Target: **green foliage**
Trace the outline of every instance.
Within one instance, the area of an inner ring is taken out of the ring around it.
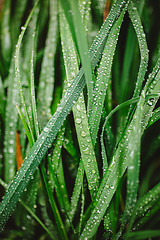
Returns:
[[[38,1],[23,1],[16,0],[14,4],[9,0],[4,0],[0,5],[0,156],[0,184],[3,189],[1,196],[2,200],[0,206],[0,239],[7,239],[135,239],[150,239],[160,236],[159,221],[160,197],[159,152],[160,134],[159,129],[160,109],[159,105],[160,87],[160,37],[158,28],[154,27],[154,41],[149,40],[158,15],[155,3],[147,0],[136,1],[132,0],[102,1],[74,1],[52,0]],[[109,12],[109,14],[103,24],[102,19]],[[18,167],[23,158],[23,163],[19,170]]]

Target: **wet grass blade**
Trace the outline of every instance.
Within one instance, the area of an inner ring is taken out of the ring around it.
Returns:
[[[17,88],[17,84],[14,72],[14,58],[12,58],[12,60],[10,70],[10,74],[8,77],[8,81],[9,85],[7,95],[6,105],[5,114],[5,123],[4,144],[4,166],[5,164],[4,176],[5,182],[8,183],[12,180],[15,174],[16,170],[16,140],[16,135],[18,119],[18,113],[16,109],[16,104],[20,103],[19,102],[19,96]]]
[[[92,198],[93,197],[98,188],[99,176],[98,168],[91,139],[90,134],[88,123],[88,119],[87,117],[85,103],[83,93],[81,93],[80,96],[75,104],[73,108],[73,112],[75,124],[77,135],[79,145],[82,159],[87,178],[89,187],[91,194]],[[61,9],[60,22],[61,38],[63,54],[65,66],[66,71],[67,83],[70,87],[71,82],[74,77],[78,72],[78,64],[77,57],[75,52],[75,48],[70,31],[69,26],[67,26],[65,17]],[[70,56],[72,56],[71,60]]]
[[[79,53],[82,65],[82,67],[84,71],[86,81],[88,93],[88,107],[90,107],[91,99],[92,101],[93,90],[92,71],[91,64],[89,56],[87,39],[86,38],[86,34],[85,29],[83,24],[81,15],[80,13],[78,1],[71,0],[71,9],[73,12],[73,22],[75,31],[76,39],[78,46]]]
[[[57,45],[57,1],[55,0],[54,1],[50,1],[50,10],[49,17],[50,15],[49,23],[49,27],[47,35],[42,63],[41,71],[40,76],[38,88],[38,94],[37,99],[38,99],[37,103],[38,117],[40,124],[40,128],[43,128],[52,116],[50,108],[53,94],[54,86],[54,82],[55,68],[54,63],[55,65],[55,57]]]

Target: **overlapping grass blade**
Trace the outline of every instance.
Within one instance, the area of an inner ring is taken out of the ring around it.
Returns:
[[[93,144],[95,144],[98,131],[99,127],[102,110],[104,103],[106,92],[110,78],[113,59],[113,58],[118,38],[119,33],[123,18],[124,14],[124,10],[122,14],[121,12],[121,15],[115,23],[112,28],[108,38],[106,44],[102,57],[99,68],[97,74],[97,79],[95,83],[94,89],[93,98],[91,105],[91,107],[89,110],[89,122],[92,140]]]
[[[127,37],[125,50],[124,57],[123,65],[120,83],[121,87],[120,96],[119,94],[120,100],[120,102],[122,102],[127,99],[126,98],[128,93],[128,91],[125,91],[126,85],[126,84],[130,84],[132,83],[128,82],[130,80],[129,75],[132,67],[132,63],[134,54],[135,47],[136,37],[134,30],[132,27],[132,23],[130,23],[128,30],[128,32]],[[144,5],[144,0],[141,0],[138,4],[137,10],[138,10],[140,16],[141,16]]]
[[[143,27],[140,19],[139,14],[137,10],[132,1],[129,2],[128,8],[129,16],[131,20],[136,33],[137,38],[138,40],[141,57],[141,60],[138,75],[133,97],[135,97],[139,95],[142,88],[142,84],[147,70],[149,56],[148,53],[149,52],[148,49],[145,34],[143,30]]]
[[[133,135],[135,135],[135,128],[138,132],[140,127],[136,124],[137,120],[137,115],[142,114],[141,123],[141,134],[143,134],[146,125],[151,115],[153,109],[158,99],[158,96],[160,89],[160,84],[159,79],[160,75],[157,74],[155,77],[154,82],[151,89],[150,88],[150,93],[158,95],[152,100],[152,107],[148,108],[144,106],[148,106],[146,102],[144,104],[144,92],[145,94],[148,83],[144,89],[136,110],[133,116],[133,118],[130,124],[126,130],[125,134],[114,155],[112,161],[105,174],[103,178],[96,197],[98,201],[95,201],[95,206],[89,219],[81,235],[80,239],[84,239],[85,237],[89,238],[93,237],[96,232],[101,221],[106,211],[118,185],[119,181],[123,175],[128,165],[127,161],[126,161],[131,153],[132,145],[134,145],[133,139],[134,139]],[[155,72],[156,66],[153,72]],[[145,120],[143,119],[145,114]]]
[[[73,21],[75,32],[76,37],[76,41],[78,45],[78,48],[81,61],[85,76],[87,86],[88,94],[88,107],[90,107],[90,105],[92,98],[93,92],[93,88],[92,73],[91,64],[88,51],[88,45],[86,37],[86,35],[83,23],[82,22],[82,18],[80,13],[78,1],[71,0],[71,9],[73,12]]]
[[[70,111],[72,107],[77,99],[85,84],[84,74],[82,68],[78,75],[73,81],[71,85],[68,89],[54,115],[43,130],[37,141],[26,158],[14,180],[11,184],[6,195],[3,200],[0,207],[0,229],[2,229],[5,223],[9,217],[22,193],[25,187],[41,161],[46,152],[51,145],[53,141],[65,118]],[[91,47],[90,52],[92,66],[95,67],[100,58],[109,32],[113,24],[118,17],[125,6],[129,2],[124,0],[122,4],[120,0],[114,5],[108,17]],[[22,34],[20,36],[20,40],[24,33],[24,29]],[[27,21],[27,23],[30,19],[30,16]]]
[[[87,178],[89,187],[91,194],[92,198],[93,197],[98,188],[99,174],[93,147],[90,135],[87,116],[83,93],[81,93],[80,96],[77,101],[73,108],[73,112],[75,124],[77,135],[79,145],[82,159]],[[69,26],[67,26],[65,17],[61,9],[60,22],[61,38],[63,54],[66,71],[67,83],[70,87],[70,85],[74,77],[78,72],[78,66],[77,57],[75,52],[75,48],[70,31]],[[70,60],[70,56],[72,56],[71,58]]]

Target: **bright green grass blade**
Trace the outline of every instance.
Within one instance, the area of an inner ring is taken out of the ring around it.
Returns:
[[[80,96],[77,101],[73,108],[73,112],[75,124],[77,135],[79,145],[82,159],[83,161],[84,167],[86,174],[90,191],[91,191],[91,196],[93,197],[98,187],[99,175],[98,168],[90,135],[88,124],[88,119],[86,113],[86,109],[83,95],[81,92]],[[69,26],[67,26],[66,20],[61,8],[60,13],[60,24],[61,38],[63,54],[66,71],[67,82],[70,87],[71,82],[76,74],[78,73],[78,65],[77,58],[74,45],[70,31]]]
[[[148,127],[149,127],[153,124],[160,119],[160,107],[154,110],[149,122],[147,126]]]
[[[88,94],[88,107],[90,107],[90,104],[92,99],[93,91],[92,72],[90,59],[88,51],[88,45],[86,37],[86,35],[83,23],[82,22],[82,18],[79,10],[79,6],[78,1],[72,0],[71,1],[71,9],[73,12],[72,17],[73,15],[73,21],[75,32],[76,37],[76,41],[78,45],[78,48],[81,61],[85,76],[87,86]]]
[[[1,95],[0,100],[0,114],[3,121],[5,120],[5,110],[4,112],[5,108],[5,97],[4,88],[1,76],[0,77],[0,97]]]
[[[138,39],[140,52],[141,56],[141,60],[138,75],[136,85],[134,92],[134,93],[133,97],[138,96],[140,93],[142,86],[143,81],[147,70],[149,54],[148,56],[148,48],[147,46],[145,34],[143,30],[143,26],[142,26],[138,11],[137,10],[132,1],[129,2],[128,8],[129,16],[131,20],[136,33],[136,35]]]
[[[120,29],[125,11],[123,11],[118,19],[113,26],[107,40],[99,67],[97,73],[97,79],[95,83],[93,97],[93,99],[91,103],[91,107],[89,110],[89,118],[90,132],[92,133],[91,138],[92,136],[92,142],[95,144],[100,121],[101,117],[102,110],[104,103],[104,101],[108,84],[110,78],[113,60],[114,55]]]
[[[9,69],[9,65],[11,56],[11,44],[10,27],[10,22],[11,6],[11,0],[6,0],[4,3],[4,7],[3,14],[1,22],[1,44],[2,48],[1,49],[3,58],[5,62],[5,64]]]
[[[31,58],[30,75],[30,86],[31,90],[30,88],[31,94],[31,105],[33,117],[34,126],[36,138],[40,137],[39,136],[39,126],[38,121],[37,110],[35,96],[35,92],[34,75],[34,59],[35,51],[36,35],[35,37],[36,33],[35,34],[36,30],[36,23],[35,25],[34,32],[32,36],[33,40],[32,41],[32,47]],[[38,10],[36,13],[36,16],[37,14],[36,19],[38,15]]]
[[[55,57],[57,45],[57,0],[51,0],[50,2],[50,6],[49,11],[50,9],[50,14],[49,27],[45,46],[44,53],[41,70],[38,89],[38,99],[37,104],[38,114],[38,118],[40,122],[40,127],[43,128],[51,117],[52,116],[50,108],[53,94],[54,84],[54,76],[55,68],[54,70]]]
[[[2,229],[5,223],[14,209],[16,204],[18,200],[36,169],[41,161],[46,152],[52,143],[57,134],[57,133],[61,126],[64,120],[74,104],[83,88],[85,84],[84,74],[81,69],[79,73],[76,77],[66,92],[56,112],[52,118],[45,127],[36,143],[33,147],[30,152],[26,158],[14,180],[10,186],[7,193],[4,198],[1,204],[0,209],[0,229]],[[90,50],[90,55],[94,54],[92,58],[92,65],[95,67],[102,53],[105,44],[106,38],[114,22],[117,18],[125,6],[127,1],[123,1],[123,5],[119,0],[116,5],[114,5],[111,12],[100,31],[99,35],[96,38]]]
[[[133,232],[128,234],[127,237],[128,240],[135,240],[139,239],[138,240],[142,239],[144,239],[142,240],[149,239],[156,237],[160,237],[160,230],[145,230],[147,231],[143,231]]]
[[[134,49],[135,47],[136,36],[134,32],[134,30],[131,25],[131,22],[128,31],[127,37],[125,50],[124,57],[122,72],[121,77],[121,83],[120,81],[121,86],[121,90],[120,94],[121,102],[125,100],[126,100],[127,95],[127,91],[125,91],[126,87],[127,84],[131,84],[128,81],[130,80],[129,76],[132,65]],[[144,0],[141,0],[138,4],[139,15],[141,16],[142,11],[144,6]]]
[[[14,72],[14,58],[12,58],[10,70],[10,73],[8,77],[9,86],[8,88],[6,104],[5,115],[5,124],[4,143],[4,178],[6,183],[9,183],[13,178],[15,174],[16,170],[16,135],[18,118],[18,114],[16,108],[16,104],[20,103],[19,102],[19,97],[18,93],[17,84]]]

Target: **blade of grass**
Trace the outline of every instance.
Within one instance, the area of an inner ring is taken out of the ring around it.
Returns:
[[[90,109],[90,104],[92,99],[93,91],[93,90],[92,71],[90,59],[88,51],[88,45],[86,37],[86,35],[83,23],[82,22],[82,18],[79,10],[79,6],[78,1],[71,0],[71,7],[73,19],[74,29],[75,29],[76,41],[78,45],[78,48],[81,61],[82,65],[82,67],[84,70],[85,77],[87,85],[88,95],[88,106]]]
[[[4,88],[1,76],[0,77],[0,97],[1,95],[0,100],[0,114],[3,122],[5,119],[5,110],[4,112],[5,108],[5,97]]]
[[[88,124],[88,119],[86,113],[86,109],[83,95],[81,92],[80,96],[77,101],[73,107],[73,112],[75,124],[81,155],[83,161],[84,167],[86,174],[91,195],[93,197],[98,187],[99,176],[98,169],[94,152],[90,135]],[[75,52],[75,48],[70,31],[69,26],[67,26],[66,20],[64,15],[62,11],[62,9],[60,9],[60,22],[61,38],[63,54],[67,80],[68,85],[70,85],[72,80],[74,77],[78,72],[78,66],[77,57]],[[69,61],[69,59],[70,55],[71,57]]]
[[[156,237],[160,237],[160,230],[145,230],[147,231],[143,231],[133,232],[128,234],[128,238],[129,240],[133,240],[140,239],[138,240],[143,239],[148,239]]]
[[[151,126],[153,124],[160,119],[160,107],[154,110],[152,115],[147,126],[147,128]]]
[[[40,76],[38,88],[38,101],[37,103],[38,115],[40,123],[40,127],[43,128],[51,117],[52,116],[50,108],[53,94],[54,86],[54,77],[55,71],[54,67],[55,61],[55,57],[57,45],[57,1],[55,0],[54,1],[50,1],[50,14],[49,12],[50,17],[49,22],[49,26],[45,47]]]
[[[16,104],[20,103],[19,102],[19,96],[17,88],[17,84],[14,72],[14,58],[12,58],[11,66],[10,69],[10,73],[8,77],[8,81],[9,85],[7,93],[6,107],[5,112],[5,124],[4,143],[4,179],[6,183],[9,183],[13,178],[15,174],[16,170],[16,135],[18,118],[18,114],[16,108]]]

